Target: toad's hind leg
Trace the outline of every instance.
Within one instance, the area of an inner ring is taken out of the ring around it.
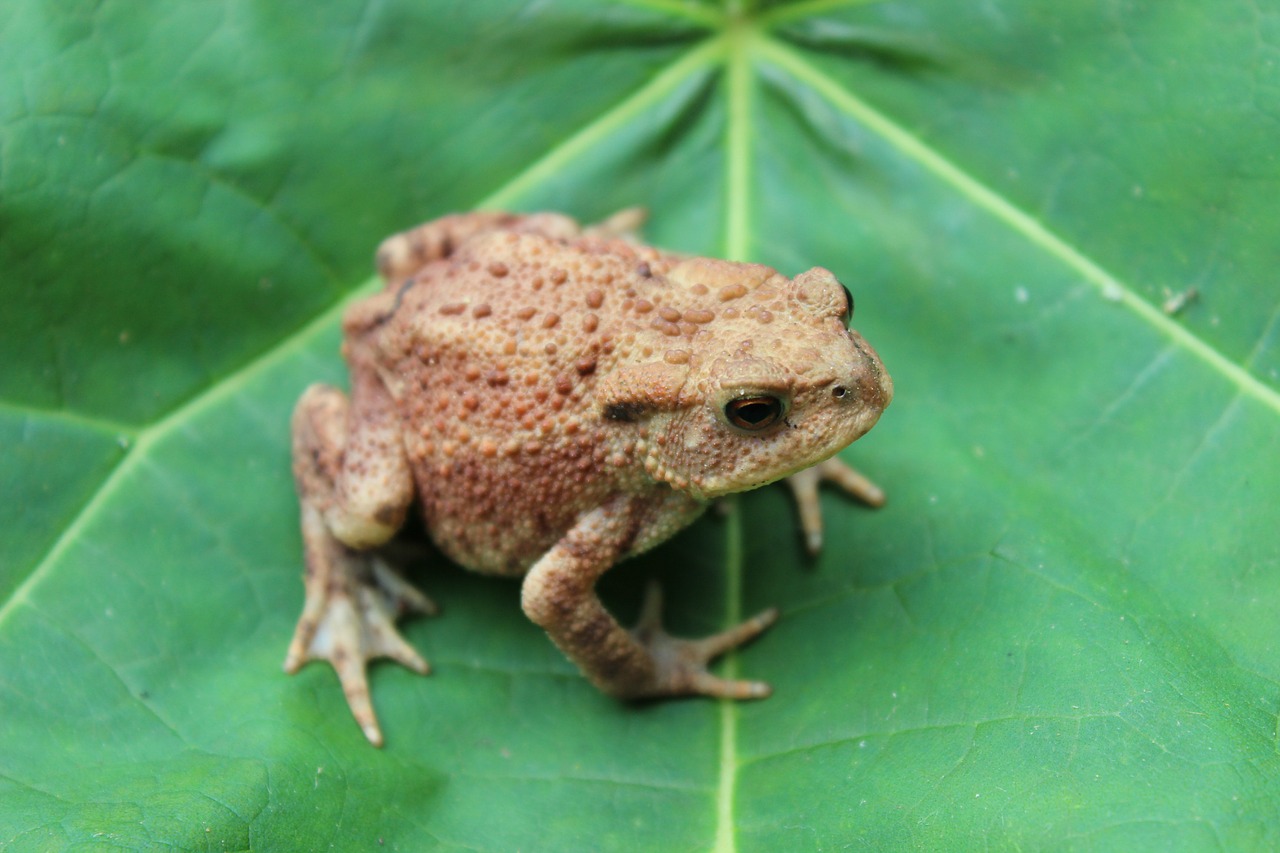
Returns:
[[[429,665],[402,638],[393,623],[404,612],[434,613],[435,605],[396,574],[371,549],[389,540],[400,526],[413,495],[412,481],[401,447],[397,421],[389,397],[375,377],[353,379],[359,419],[350,418],[351,406],[339,390],[319,384],[308,388],[296,406],[293,419],[293,467],[300,500],[305,557],[305,604],[283,667],[292,674],[309,660],[329,660],[337,673],[353,715],[372,744],[381,745],[382,738],[369,693],[365,665],[374,658],[389,657],[424,675]]]

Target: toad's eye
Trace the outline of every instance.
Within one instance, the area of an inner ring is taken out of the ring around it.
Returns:
[[[845,297],[845,306],[840,318],[847,329],[849,327],[854,311],[854,301],[852,293],[847,287],[841,284]]]
[[[783,417],[784,407],[782,401],[773,396],[751,396],[734,399],[725,405],[724,413],[730,424],[740,429],[755,432],[764,430],[776,424]]]

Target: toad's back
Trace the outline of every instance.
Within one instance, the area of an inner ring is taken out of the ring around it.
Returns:
[[[375,297],[386,320],[373,327],[378,372],[401,408],[405,444],[429,530],[450,557],[476,570],[519,575],[563,535],[583,508],[598,506],[612,492],[640,486],[617,454],[629,455],[626,438],[614,435],[618,425],[602,417],[593,393],[596,384],[618,361],[654,355],[642,332],[647,314],[657,318],[667,281],[664,274],[677,259],[655,249],[608,236],[559,238],[534,232],[506,230],[475,235],[447,257],[428,263],[408,280]]]

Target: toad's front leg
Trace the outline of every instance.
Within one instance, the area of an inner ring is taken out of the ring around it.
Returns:
[[[622,496],[584,515],[562,540],[531,568],[522,587],[523,609],[600,690],[621,698],[696,695],[741,699],[767,697],[772,690],[764,682],[729,680],[708,673],[707,663],[760,634],[777,619],[773,608],[721,633],[698,640],[674,638],[661,629],[657,586],[651,586],[639,624],[631,632],[621,627],[601,604],[594,588],[599,577],[639,542],[655,536],[647,527],[666,516],[644,500]]]
[[[398,421],[388,394],[371,371],[353,371],[353,405],[339,390],[319,384],[308,389],[296,405],[293,422],[294,474],[300,501],[306,565],[306,599],[283,667],[292,674],[309,660],[329,660],[337,673],[353,715],[372,744],[381,745],[382,737],[370,698],[365,668],[369,660],[387,656],[424,675],[429,670],[425,661],[401,637],[394,624],[397,617],[407,611],[432,613],[435,605],[383,563],[371,549],[389,540],[399,528],[413,496],[412,481],[401,445]]]

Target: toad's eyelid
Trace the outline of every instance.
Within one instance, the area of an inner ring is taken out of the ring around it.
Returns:
[[[846,299],[845,307],[841,315],[844,323],[847,328],[852,319],[855,308],[854,298],[849,288],[841,283],[841,286]]]
[[[745,381],[741,379],[726,378],[721,380],[722,399],[726,401],[737,398],[744,398],[754,396],[786,396],[792,393],[792,383],[785,378],[781,377],[770,377],[764,378],[754,377]]]

